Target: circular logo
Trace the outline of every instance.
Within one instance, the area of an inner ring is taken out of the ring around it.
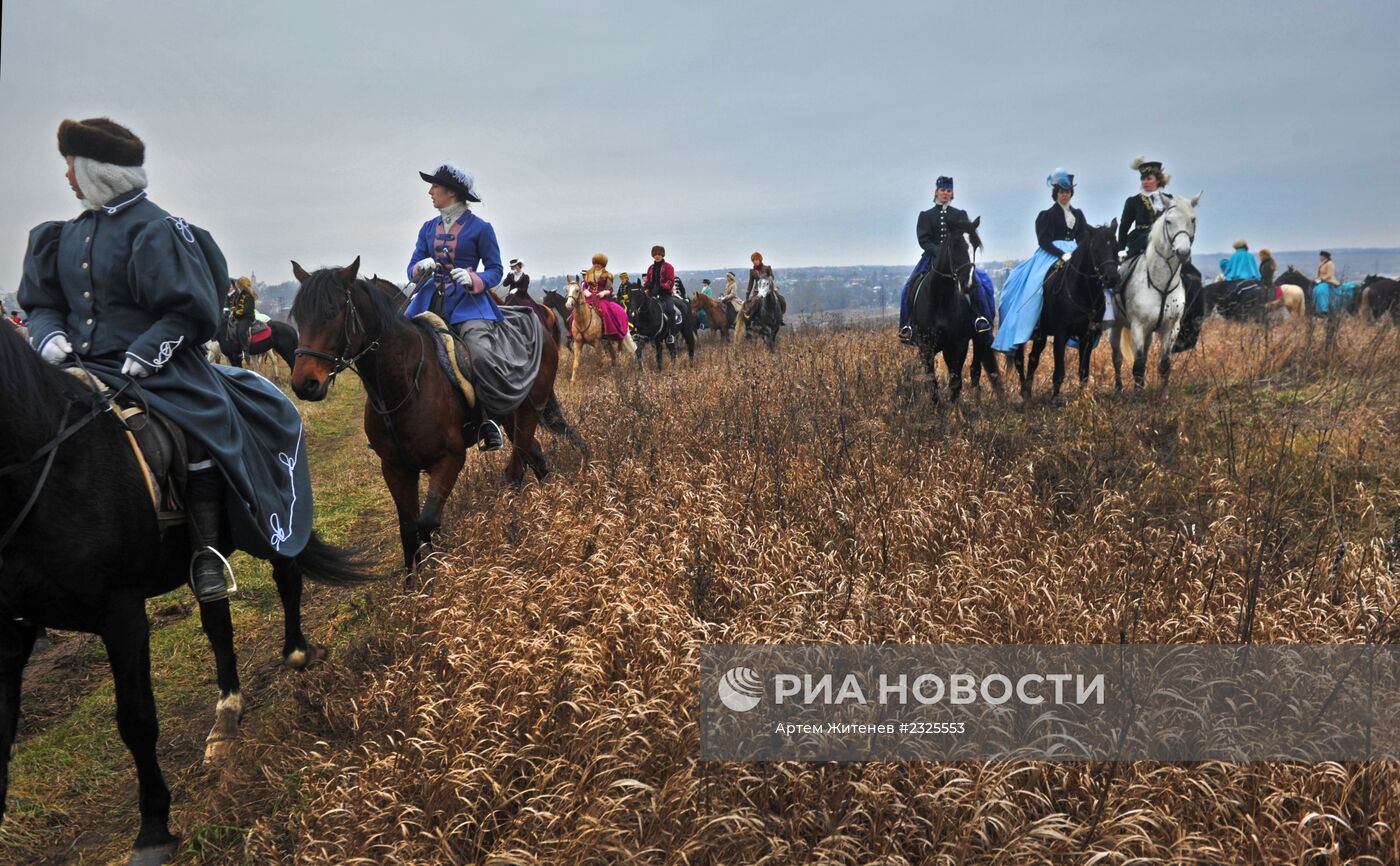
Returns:
[[[735,667],[726,672],[719,682],[718,689],[719,698],[726,707],[737,712],[748,712],[759,704],[762,694],[761,680],[757,673],[746,667]]]

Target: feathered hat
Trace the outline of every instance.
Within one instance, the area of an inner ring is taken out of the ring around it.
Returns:
[[[470,173],[450,162],[446,162],[439,165],[433,173],[420,172],[420,176],[424,181],[446,187],[461,195],[467,202],[481,202],[476,190],[474,176]]]
[[[1131,162],[1130,167],[1139,172],[1140,178],[1156,174],[1160,188],[1166,186],[1171,178],[1163,172],[1161,161],[1148,161],[1140,155]]]
[[[1047,177],[1046,182],[1048,187],[1072,191],[1075,189],[1074,176],[1062,168],[1057,168]]]
[[[79,120],[64,119],[57,130],[58,148],[63,157],[85,157],[98,162],[127,167],[141,167],[144,161],[144,143],[131,130],[104,117]]]

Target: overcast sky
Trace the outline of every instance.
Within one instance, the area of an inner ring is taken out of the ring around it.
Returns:
[[[151,197],[168,210],[212,231],[233,271],[275,282],[290,278],[289,258],[313,268],[363,256],[364,268],[402,280],[418,227],[434,214],[418,172],[450,159],[476,173],[483,201],[475,210],[495,226],[505,258],[520,257],[536,275],[582,269],[596,250],[610,254],[614,270],[637,270],[659,242],[679,268],[736,267],[758,248],[773,266],[912,263],[918,254],[913,227],[939,173],[956,177],[958,205],[981,217],[989,257],[1024,257],[1034,249],[1033,216],[1050,201],[1044,177],[1060,165],[1078,175],[1077,203],[1094,222],[1109,222],[1138,184],[1128,162],[1138,154],[1165,161],[1175,192],[1203,191],[1197,249],[1222,250],[1238,235],[1270,248],[1400,246],[1400,3],[1387,2],[930,2],[538,2],[405,4],[380,2],[10,0],[4,3],[0,80],[0,194],[0,268],[6,293],[17,288],[27,231],[40,221],[77,215],[54,138],[61,119],[109,115],[145,139]]]

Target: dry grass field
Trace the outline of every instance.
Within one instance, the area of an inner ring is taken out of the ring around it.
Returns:
[[[706,642],[1394,642],[1400,470],[1400,336],[1359,320],[1328,330],[1210,321],[1196,350],[1178,358],[1171,392],[1114,395],[1107,349],[1097,354],[1091,390],[1069,387],[1064,405],[984,397],[934,407],[912,354],[886,330],[803,330],[782,339],[776,354],[742,343],[729,352],[706,340],[694,368],[597,370],[590,356],[560,398],[595,450],[587,470],[559,438],[543,441],[559,471],[548,483],[504,488],[501,456],[473,457],[449,507],[444,539],[419,588],[405,592],[397,576],[353,596],[310,591],[310,633],[333,648],[329,660],[303,675],[270,670],[273,645],[242,649],[251,702],[243,739],[226,767],[199,769],[197,747],[213,712],[212,661],[195,624],[174,654],[157,652],[155,677],[185,684],[161,698],[165,766],[175,791],[175,824],[188,843],[181,862],[349,864],[746,863],[1036,864],[1400,862],[1400,769],[1390,764],[699,763],[697,649]],[[0,859],[89,864],[120,855],[136,821],[128,757],[118,746],[72,762],[47,760],[66,708],[22,740]],[[371,544],[391,571],[398,542],[375,463],[359,443],[356,386],[346,381],[328,405],[307,407],[321,515],[337,538]],[[240,628],[255,636],[275,622],[276,605],[257,605],[257,582]]]

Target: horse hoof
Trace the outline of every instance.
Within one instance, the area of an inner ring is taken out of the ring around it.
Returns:
[[[308,644],[306,649],[297,649],[284,656],[283,661],[284,666],[293,670],[303,670],[325,659],[327,654],[324,648],[315,644]]]
[[[178,846],[177,839],[163,844],[134,850],[128,862],[129,866],[160,866],[169,862],[175,854]]]
[[[222,765],[232,753],[235,739],[221,737],[219,739],[207,739],[204,756],[204,766],[209,767],[216,767]]]

